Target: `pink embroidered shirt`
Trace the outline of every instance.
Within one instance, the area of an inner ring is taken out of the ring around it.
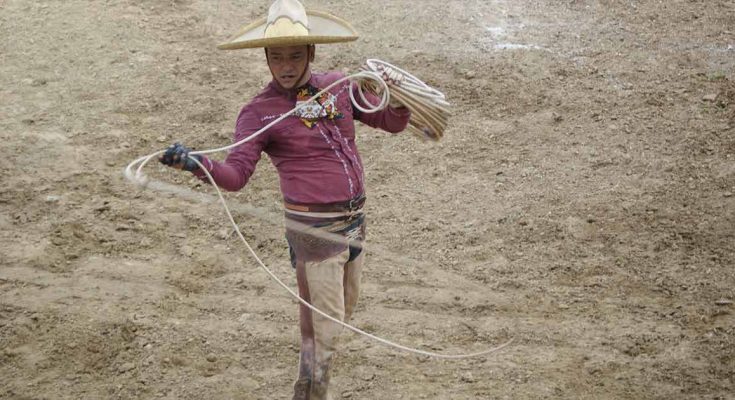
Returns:
[[[228,191],[237,191],[247,184],[263,151],[268,155],[279,174],[281,191],[286,201],[301,204],[326,204],[346,201],[364,194],[364,172],[362,162],[355,143],[355,119],[372,127],[395,133],[405,130],[411,113],[406,109],[394,109],[389,107],[376,113],[363,113],[353,108],[349,94],[350,85],[348,80],[330,90],[330,95],[321,97],[320,103],[327,106],[309,110],[311,114],[288,117],[253,140],[232,149],[223,163],[204,158],[203,163],[219,186]],[[295,107],[297,99],[297,90],[286,91],[272,81],[266,88],[241,110],[237,120],[234,138],[235,143],[251,135],[272,121]],[[345,75],[336,72],[321,74],[313,74],[307,85],[321,90]],[[316,120],[312,114],[322,108],[329,110]],[[376,96],[369,94],[367,100],[376,105],[379,101]],[[203,171],[196,171],[195,175],[207,181]]]

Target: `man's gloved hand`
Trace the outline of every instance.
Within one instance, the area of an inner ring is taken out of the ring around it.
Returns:
[[[390,85],[397,86],[401,86],[405,78],[402,74],[398,72],[391,69],[387,69],[382,65],[378,65],[377,68],[378,72],[386,83]],[[400,102],[396,100],[394,96],[391,96],[389,106],[396,109],[405,108],[406,106]]]
[[[173,143],[159,159],[160,162],[171,167],[188,171],[195,171],[199,169],[199,166],[191,159],[194,158],[201,162],[201,156],[195,155],[189,155],[190,149],[179,143]]]
[[[405,78],[404,75],[392,69],[386,69],[382,64],[378,64],[375,71],[387,84],[395,86],[401,86]],[[407,107],[402,103],[396,100],[394,96],[391,96],[389,106],[392,108],[399,109]],[[363,65],[362,70],[371,70],[367,65]]]

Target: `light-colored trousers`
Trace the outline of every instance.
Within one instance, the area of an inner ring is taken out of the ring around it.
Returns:
[[[364,250],[350,262],[350,252],[347,248],[345,251],[319,262],[306,262],[295,259],[298,287],[300,296],[317,308],[341,321],[349,321],[358,299],[361,271],[365,255]],[[323,400],[332,399],[328,390],[331,364],[337,348],[337,341],[343,327],[314,312],[304,305],[300,305],[301,348],[300,353],[299,376],[294,386],[294,400]]]

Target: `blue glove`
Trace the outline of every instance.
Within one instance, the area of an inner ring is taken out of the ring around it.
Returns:
[[[199,169],[199,166],[191,159],[194,158],[201,163],[202,157],[198,155],[189,155],[190,149],[179,143],[173,143],[159,159],[161,163],[174,168],[189,171],[195,171]]]

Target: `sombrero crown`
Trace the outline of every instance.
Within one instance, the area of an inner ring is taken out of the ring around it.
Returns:
[[[271,6],[267,17],[258,20],[242,28],[240,32],[228,42],[218,45],[218,49],[229,50],[248,48],[292,46],[312,44],[321,44],[353,41],[358,38],[357,32],[348,22],[327,13],[315,11],[307,11],[298,0],[276,0]]]

